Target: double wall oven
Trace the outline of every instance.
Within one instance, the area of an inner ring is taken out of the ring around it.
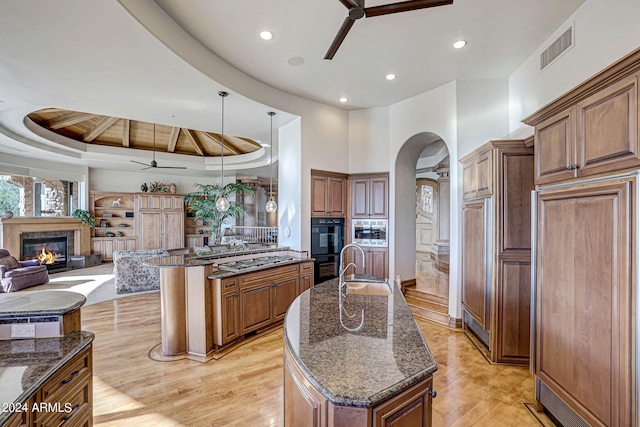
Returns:
[[[344,218],[311,218],[311,257],[315,259],[315,283],[319,283],[333,278],[338,277],[340,251],[341,251],[344,245]]]

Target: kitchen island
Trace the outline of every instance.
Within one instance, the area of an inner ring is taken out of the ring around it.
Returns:
[[[307,256],[307,252],[298,252],[280,247],[266,247],[261,250],[254,248],[244,251],[235,249],[232,253],[185,253],[145,260],[144,265],[160,268],[161,315],[162,338],[161,351],[162,356],[172,356],[185,355],[193,360],[207,361],[216,353],[243,339],[246,335],[265,330],[282,321],[289,305],[299,294],[310,287],[313,282],[313,262]]]
[[[288,310],[284,325],[284,347],[285,369],[284,399],[285,427],[306,426],[429,426],[431,420],[432,378],[437,366],[401,293],[392,291],[389,296],[353,294],[342,296],[338,290],[338,278],[317,285],[296,298]]]

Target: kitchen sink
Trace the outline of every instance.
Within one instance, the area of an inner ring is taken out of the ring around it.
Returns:
[[[349,281],[344,283],[347,288],[347,294],[375,295],[383,296],[387,296],[391,295],[391,290],[388,284],[384,282],[367,282],[363,281],[349,282]]]

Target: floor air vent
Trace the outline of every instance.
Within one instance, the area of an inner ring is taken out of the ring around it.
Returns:
[[[538,378],[536,378],[536,399],[542,403],[546,410],[550,412],[556,420],[557,419],[563,427],[589,427],[589,424],[587,423],[578,415],[561,399]]]
[[[546,50],[541,53],[540,58],[540,68],[541,72],[544,69],[555,60],[571,47],[573,46],[574,42],[573,31],[573,27],[569,27],[562,35],[549,46]]]

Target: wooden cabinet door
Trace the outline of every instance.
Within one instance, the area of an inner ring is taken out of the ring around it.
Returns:
[[[262,283],[246,288],[241,288],[240,294],[241,329],[243,334],[256,330],[269,325],[272,321],[272,282],[266,278]]]
[[[364,259],[361,252],[353,247],[350,247],[345,250],[344,255],[344,264],[345,268],[349,263],[355,264],[355,267],[351,266],[346,270],[345,274],[367,274],[369,261],[366,250],[365,251]],[[367,265],[364,265],[366,261]]]
[[[493,172],[492,163],[491,152],[487,152],[486,154],[480,155],[476,161],[476,188],[475,197],[484,197],[490,195],[492,192],[492,170]]]
[[[368,218],[369,216],[370,195],[369,186],[370,182],[368,178],[363,178],[359,179],[353,179],[350,181],[351,193],[351,218]]]
[[[432,412],[431,406],[432,400],[430,393],[432,390],[432,376],[418,384],[396,396],[395,396],[373,408],[373,427],[427,427],[431,426]]]
[[[140,249],[144,250],[151,249],[158,249],[162,247],[162,214],[159,212],[145,212],[139,214],[140,221],[139,230],[138,229],[139,235]]]
[[[234,340],[240,336],[240,302],[239,293],[237,290],[230,293],[223,294],[222,297],[221,317],[222,333],[222,341],[221,345],[224,345]]]
[[[369,274],[379,278],[388,278],[388,253],[387,249],[379,248],[372,248],[367,251],[367,274]]]
[[[300,294],[306,290],[312,288],[314,281],[314,262],[308,262],[300,264],[300,288],[299,292]]]
[[[463,199],[465,200],[474,198],[476,196],[477,188],[477,168],[475,160],[471,160],[466,162],[462,165],[463,175]]]
[[[299,294],[299,277],[289,277],[285,278],[275,279],[272,285],[273,293],[273,321],[278,321],[284,318],[287,310],[290,305]]]
[[[490,326],[489,305],[489,284],[487,276],[488,255],[486,251],[487,233],[487,198],[472,202],[466,202],[463,206],[463,227],[462,264],[462,307],[481,324],[488,331]]]
[[[346,214],[346,179],[341,178],[328,177],[328,212],[330,216],[344,217]]]
[[[102,245],[102,247],[101,252],[103,256],[103,258],[109,260],[113,259],[113,253],[116,248],[115,239],[107,238],[101,241]]]
[[[389,179],[385,177],[378,178],[370,178],[370,209],[369,213],[371,218],[388,218],[388,201],[389,197],[388,193]]]
[[[626,78],[589,97],[577,105],[577,150],[578,176],[586,176],[598,173],[640,166],[638,131],[638,74]]]
[[[572,107],[540,123],[535,129],[535,181],[537,185],[569,179],[576,177],[575,158],[575,133],[574,129],[575,117],[575,111]]]
[[[171,249],[182,248],[184,243],[184,215],[182,211],[170,211],[168,212],[162,212],[162,240],[163,238],[162,248],[167,249]]]
[[[317,176],[311,175],[311,216],[326,216],[328,211],[328,193],[329,189],[328,184],[328,177],[324,176]]]
[[[630,204],[634,191],[635,182],[619,180],[539,193],[538,205],[536,305],[535,323],[536,329],[535,374],[552,390],[593,426],[631,426],[635,405],[633,388],[635,365],[634,290],[632,284],[632,259],[635,255],[631,249],[634,212]]]

